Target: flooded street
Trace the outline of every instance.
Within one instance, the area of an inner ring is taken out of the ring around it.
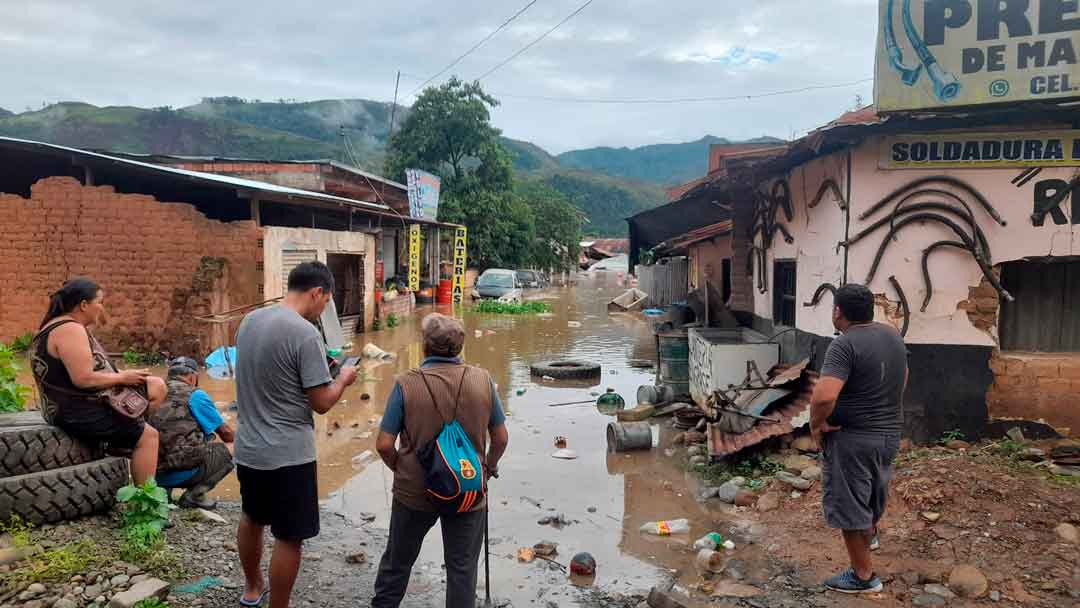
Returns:
[[[605,428],[613,419],[590,405],[554,407],[550,404],[594,399],[609,386],[617,390],[633,408],[637,386],[653,381],[654,369],[630,367],[656,356],[651,329],[641,317],[607,314],[606,303],[624,290],[611,280],[585,278],[576,286],[532,292],[527,297],[541,297],[553,307],[551,316],[510,316],[472,313],[469,308],[427,307],[395,328],[358,336],[357,352],[367,340],[396,355],[396,361],[379,364],[365,361],[365,373],[330,415],[318,418],[320,490],[329,510],[355,524],[384,530],[389,526],[392,474],[378,459],[374,446],[380,417],[396,374],[418,365],[422,359],[419,329],[423,316],[433,310],[462,317],[466,327],[465,360],[490,370],[508,416],[510,446],[500,466],[501,478],[491,481],[491,559],[493,594],[520,606],[565,598],[570,593],[566,575],[539,560],[526,565],[515,560],[516,550],[545,540],[559,543],[558,561],[565,565],[579,551],[589,551],[599,563],[595,585],[611,591],[641,590],[672,576],[672,570],[693,570],[687,543],[713,529],[713,519],[723,517],[695,501],[696,480],[683,470],[680,456],[666,457],[661,448],[632,454],[606,454]],[[552,382],[530,376],[529,364],[546,359],[578,359],[602,364],[604,376],[593,386]],[[443,587],[441,534],[437,528],[428,534],[409,591],[441,597]],[[637,530],[644,522],[684,517],[691,519],[691,534],[664,538],[644,536]],[[222,405],[232,400],[232,383],[207,379],[204,385]],[[564,436],[578,460],[552,459],[555,436]],[[574,523],[561,529],[536,523],[542,516],[562,513]],[[235,477],[220,486],[218,498],[238,500]],[[672,434],[665,418],[654,433]]]

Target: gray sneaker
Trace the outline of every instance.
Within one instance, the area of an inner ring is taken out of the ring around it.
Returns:
[[[884,590],[880,578],[873,574],[870,579],[865,581],[860,579],[852,568],[849,569],[825,581],[826,588],[833,591],[850,594],[869,593],[876,593]]]

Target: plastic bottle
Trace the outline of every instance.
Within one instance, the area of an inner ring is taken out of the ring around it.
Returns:
[[[699,550],[706,549],[714,552],[724,542],[723,537],[718,533],[712,532],[695,541],[693,545],[694,548]]]
[[[695,559],[697,567],[701,570],[716,573],[721,573],[726,566],[727,559],[724,554],[708,549],[701,549],[698,553]]]
[[[674,520],[665,520],[647,523],[641,526],[640,532],[661,536],[665,536],[689,532],[689,521],[686,519],[676,519]]]

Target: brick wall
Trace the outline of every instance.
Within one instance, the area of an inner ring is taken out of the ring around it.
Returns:
[[[1043,420],[1065,435],[1080,436],[1080,353],[1037,353],[997,352],[989,363],[994,374],[994,382],[987,394],[987,403],[989,414],[992,418],[1021,418],[1029,420]]]
[[[258,302],[261,279],[261,230],[251,221],[224,223],[207,219],[188,203],[162,203],[147,195],[118,194],[110,187],[85,187],[71,177],[50,177],[33,184],[30,199],[0,193],[0,340],[7,340],[26,331],[36,330],[46,309],[49,297],[68,277],[90,276],[104,288],[107,321],[94,332],[110,352],[133,348],[145,351],[165,350],[177,354],[205,354],[211,340],[211,326],[194,321],[193,316]]]

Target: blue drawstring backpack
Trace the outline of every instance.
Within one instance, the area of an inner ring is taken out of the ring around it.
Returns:
[[[425,487],[430,501],[441,514],[467,513],[486,496],[485,474],[480,458],[471,440],[456,418],[456,414],[460,399],[461,389],[468,371],[466,366],[459,384],[453,410],[449,418],[443,416],[423,370],[417,370],[425,384],[435,408],[444,421],[442,430],[435,439],[418,448],[416,453],[425,477]]]

